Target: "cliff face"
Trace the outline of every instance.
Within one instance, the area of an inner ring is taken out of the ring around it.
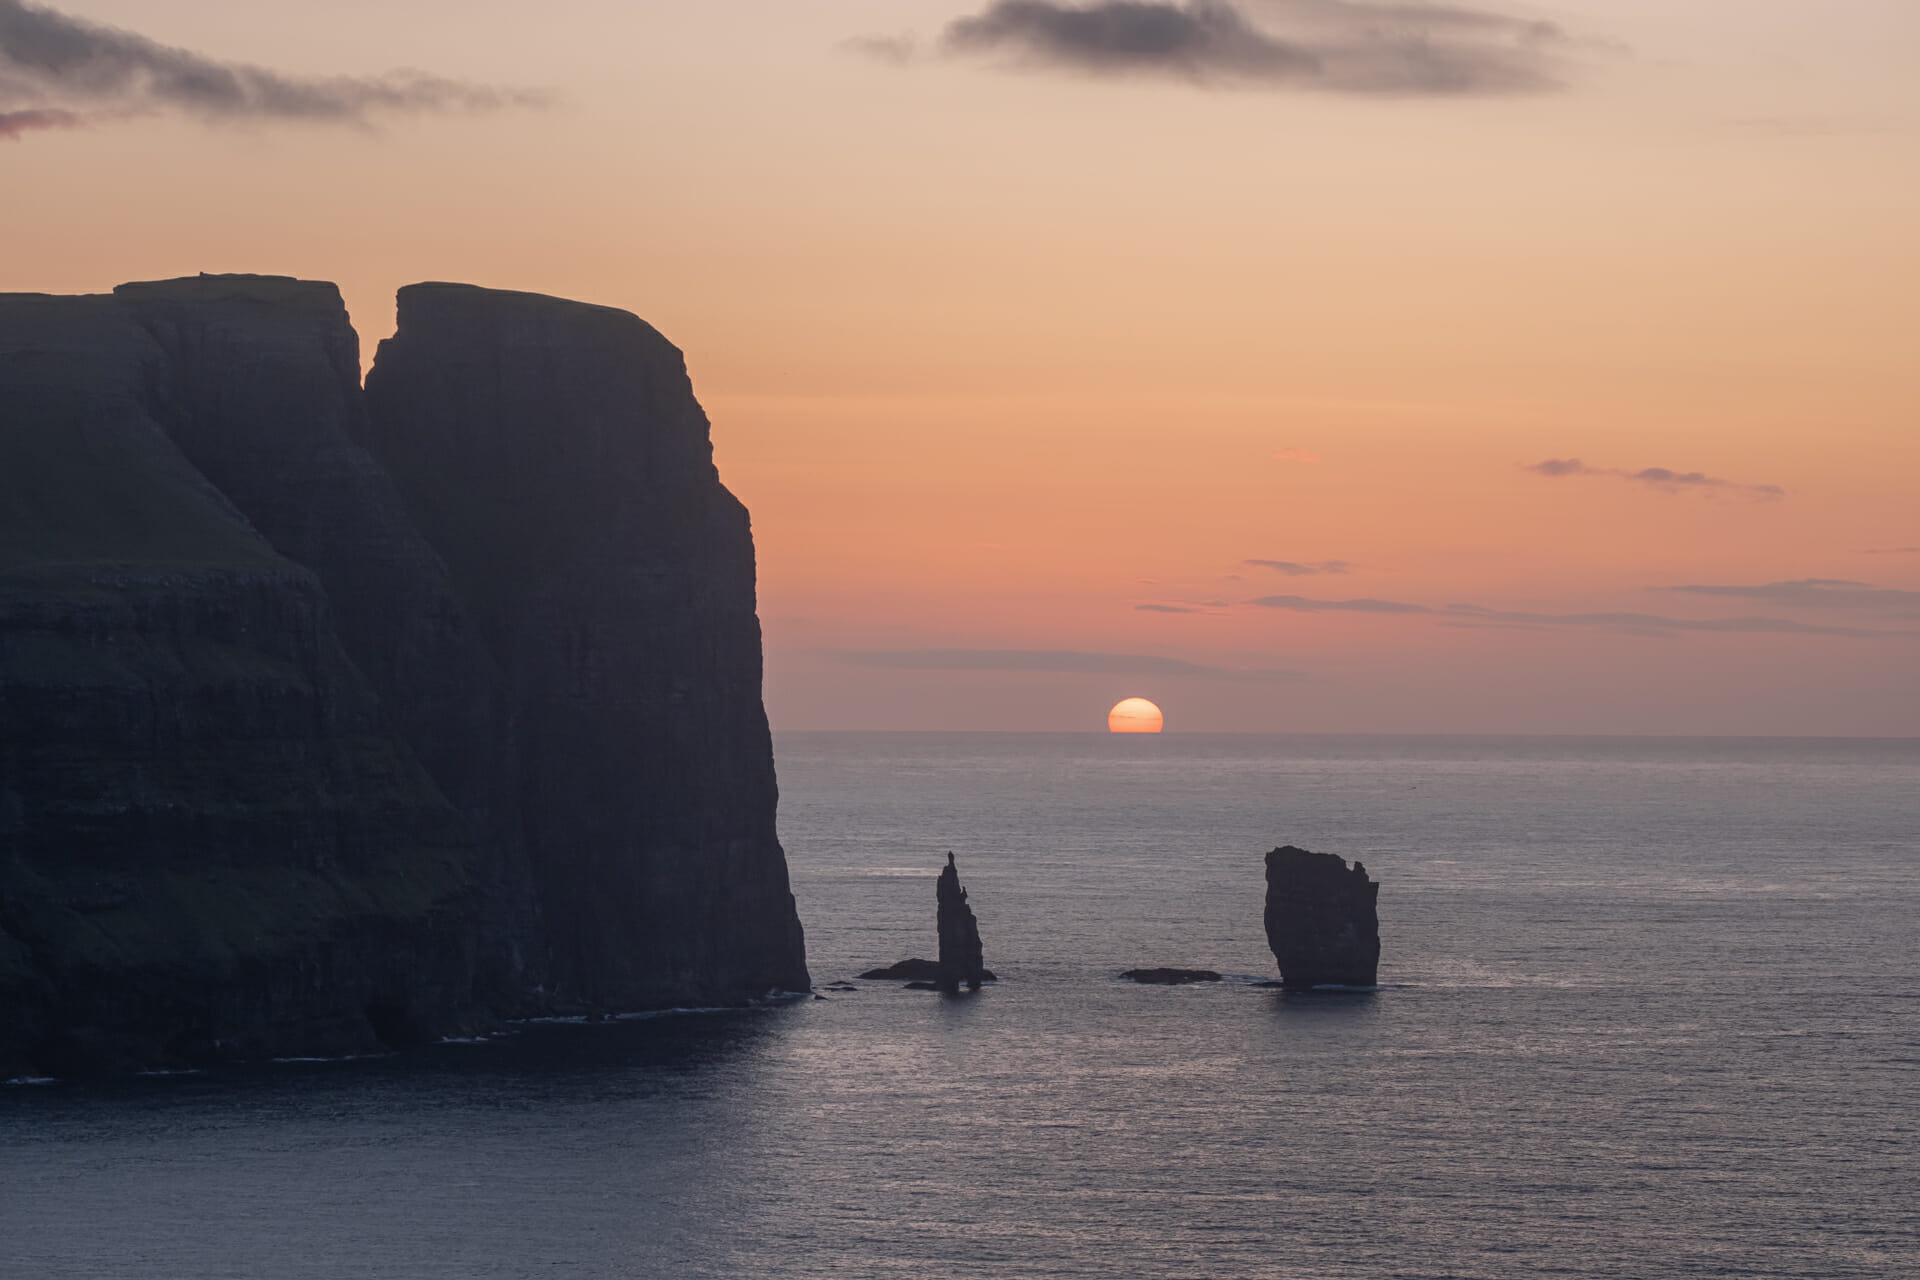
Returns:
[[[174,1064],[222,1057],[350,1051],[449,1031],[483,1016],[568,1004],[614,1008],[733,999],[807,985],[801,936],[777,842],[746,514],[719,485],[678,353],[633,316],[549,300],[430,285],[403,294],[402,331],[382,357],[370,405],[357,384],[358,343],[332,286],[273,279],[203,276],[82,299],[0,294],[0,1008],[0,1074]]]
[[[381,346],[367,381],[370,449],[396,479],[415,521],[444,561],[504,674],[518,734],[521,829],[542,912],[551,923],[551,976],[559,998],[618,1007],[687,998],[732,999],[807,986],[803,942],[774,825],[777,794],[764,706],[748,514],[717,479],[704,415],[694,398],[680,351],[629,313],[537,296],[434,283],[401,290],[397,334]]]
[[[172,445],[149,410],[167,359],[124,308],[107,298],[0,297],[0,1009],[0,1071],[78,1071],[186,1064],[218,1057],[361,1050],[458,1027],[470,1016],[475,918],[468,825],[383,725],[378,702],[335,638],[329,603],[313,574],[280,556]]]
[[[488,899],[484,984],[497,1002],[544,980],[537,911],[519,840],[513,723],[504,683],[438,556],[415,528],[391,478],[360,444],[368,419],[360,382],[359,341],[334,285],[274,278],[205,276],[193,279],[124,285],[114,291],[164,356],[150,396],[154,416],[187,458],[280,554],[314,572],[327,592],[341,644],[374,689],[393,727],[450,801],[471,819],[479,881]]]

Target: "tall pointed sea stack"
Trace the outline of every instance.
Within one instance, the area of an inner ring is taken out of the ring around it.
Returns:
[[[1372,881],[1358,860],[1351,867],[1340,857],[1285,845],[1266,854],[1267,893],[1264,919],[1267,938],[1281,970],[1284,988],[1303,991],[1321,985],[1375,986],[1380,948],[1377,909],[1378,884]]]
[[[939,965],[938,985],[942,991],[956,993],[964,981],[969,990],[978,990],[985,976],[983,950],[976,919],[967,901],[967,892],[959,882],[954,856],[950,851],[947,865],[938,878],[936,889],[938,913]]]

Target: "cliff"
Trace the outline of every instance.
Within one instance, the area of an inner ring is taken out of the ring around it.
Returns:
[[[402,326],[367,396],[358,385],[358,342],[333,286],[252,276],[124,286],[111,297],[0,296],[0,1010],[0,1076],[364,1049],[444,1033],[489,1017],[557,1007],[623,1008],[739,999],[807,982],[801,936],[775,834],[772,756],[761,706],[751,543],[744,512],[719,485],[678,353],[632,316],[548,300],[431,285],[403,295]]]
[[[369,447],[395,478],[419,527],[442,557],[504,673],[519,740],[517,780],[527,858],[549,930],[552,983],[560,999],[627,1008],[689,999],[740,1000],[776,988],[806,990],[804,944],[774,823],[778,793],[764,705],[753,549],[747,511],[718,481],[705,416],[693,395],[682,354],[642,320],[611,308],[451,284],[420,284],[400,290],[397,334],[381,345],[367,380]]]
[[[1267,893],[1264,920],[1269,944],[1282,972],[1282,985],[1289,990],[1307,990],[1321,985],[1374,986],[1380,950],[1377,909],[1378,884],[1370,879],[1362,863],[1355,861],[1351,867],[1338,855],[1317,853],[1285,845],[1266,854]]]
[[[363,1050],[457,1028],[474,1014],[469,995],[474,912],[469,826],[384,726],[377,699],[338,643],[328,599],[312,573],[281,556],[174,447],[150,411],[167,358],[125,308],[106,298],[0,297],[0,1011],[0,1074],[177,1066],[218,1057]]]

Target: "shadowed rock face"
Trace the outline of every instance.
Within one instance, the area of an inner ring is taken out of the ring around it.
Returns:
[[[967,892],[960,884],[953,854],[949,852],[947,865],[938,878],[936,888],[939,953],[937,986],[943,991],[955,993],[963,981],[972,990],[977,990],[987,976],[983,961],[983,950],[975,917],[967,901]]]
[[[172,1065],[231,1057],[344,1052],[459,1030],[477,1018],[566,1004],[605,1008],[731,1000],[807,983],[801,937],[777,840],[746,514],[719,485],[678,353],[631,315],[550,300],[435,285],[407,291],[373,415],[357,383],[358,343],[333,286],[255,276],[125,285],[111,297],[0,296],[0,1008],[0,1074]]]
[[[382,344],[367,382],[370,448],[395,478],[418,526],[445,562],[503,673],[518,733],[518,796],[527,860],[550,931],[550,972],[558,995],[624,1008],[685,998],[732,999],[809,985],[801,933],[774,824],[777,790],[764,705],[749,516],[717,479],[705,416],[694,398],[680,351],[627,312],[530,295],[430,283],[401,290],[397,334]]]
[[[120,300],[0,295],[0,1011],[0,1076],[185,1065],[224,1057],[352,1052],[461,1029],[477,1014],[472,997],[477,915],[471,827],[387,726],[376,695],[341,645],[330,601],[314,574],[280,554],[172,443],[159,420],[168,356]]]
[[[437,553],[417,529],[393,481],[359,441],[367,434],[367,411],[360,384],[359,342],[335,285],[249,275],[124,284],[114,291],[163,354],[151,397],[154,417],[189,460],[279,553],[315,573],[326,591],[341,644],[374,689],[391,724],[444,794],[471,819],[477,876],[488,897],[484,984],[496,1006],[512,1008],[518,993],[546,982],[541,928],[521,845],[513,720],[504,681]]]
[[[1285,845],[1266,854],[1267,893],[1264,919],[1267,938],[1281,970],[1283,987],[1299,991],[1322,985],[1375,986],[1380,947],[1376,904],[1379,886],[1368,878],[1363,865],[1357,861],[1350,868],[1342,858]]]

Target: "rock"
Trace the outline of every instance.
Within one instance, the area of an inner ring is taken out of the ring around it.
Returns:
[[[1172,968],[1148,968],[1144,969],[1133,969],[1123,972],[1120,977],[1140,984],[1159,985],[1177,985],[1222,981],[1222,974],[1209,970]]]
[[[803,941],[774,827],[776,793],[760,681],[752,544],[745,511],[720,485],[679,352],[632,315],[553,299],[433,284],[402,291],[399,326],[361,392],[357,340],[333,286],[267,277],[204,277],[123,287],[112,296],[0,295],[0,991],[0,1076],[179,1066],[230,1058],[332,1055],[462,1033],[498,1016],[722,1003],[808,986]]]
[[[904,984],[904,989],[911,990],[924,990],[931,991],[943,989],[939,983],[934,981],[912,981]]]
[[[955,994],[963,981],[970,990],[977,990],[987,976],[983,963],[983,952],[976,919],[967,901],[967,892],[960,884],[953,855],[950,851],[947,865],[938,878],[936,888],[939,952],[938,975],[935,980],[943,991]]]
[[[307,568],[284,557],[182,453],[164,429],[172,364],[123,299],[0,296],[0,734],[0,1074],[63,1075],[192,1064],[228,1057],[341,1054],[462,1032],[484,1016],[473,995],[479,915],[472,828],[391,731],[375,693],[344,649],[323,584]]]
[[[887,967],[871,969],[856,975],[858,979],[896,981],[935,981],[939,975],[939,962],[918,958],[911,958]]]
[[[747,511],[718,481],[705,416],[693,395],[681,352],[636,316],[610,308],[455,284],[419,284],[400,290],[397,333],[381,344],[367,380],[367,447],[391,475],[503,673],[517,744],[516,786],[528,868],[545,921],[546,968],[558,996],[618,1008],[743,1001],[773,989],[808,990],[803,938],[775,825],[777,790],[762,684],[753,548]]]
[[[1358,860],[1351,867],[1340,857],[1284,845],[1266,854],[1267,893],[1264,930],[1282,973],[1282,985],[1288,990],[1304,990],[1323,985],[1375,986],[1380,947],[1376,904],[1379,886],[1370,879]]]
[[[911,981],[938,982],[941,972],[939,962],[917,958],[900,961],[891,966],[869,970],[855,976],[859,979],[885,981]],[[979,972],[982,982],[998,981],[991,971],[983,969]]]
[[[457,593],[442,557],[418,529],[393,479],[363,444],[371,429],[360,377],[360,344],[336,287],[329,283],[243,275],[203,277],[119,286],[114,293],[165,356],[154,416],[186,457],[280,554],[314,573],[325,590],[340,643],[377,695],[387,719],[440,789],[471,820],[474,869],[488,903],[482,982],[503,1012],[534,1013],[512,993],[553,985],[546,968],[539,903],[524,854],[514,719],[503,672]]]

